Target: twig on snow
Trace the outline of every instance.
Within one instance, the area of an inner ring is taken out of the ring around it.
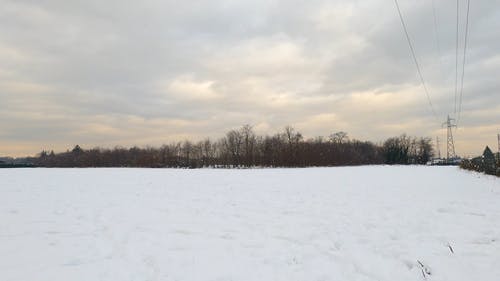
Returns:
[[[451,245],[448,243],[448,245],[447,245],[452,254],[454,254],[454,251]]]
[[[425,280],[426,279],[427,279],[428,274],[430,277],[431,273],[431,272],[429,268],[420,261],[418,259],[417,262],[419,264],[422,274]]]

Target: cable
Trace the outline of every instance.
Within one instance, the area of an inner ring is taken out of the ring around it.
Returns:
[[[441,71],[443,71],[443,66],[441,58],[442,57],[441,53],[441,48],[439,38],[439,32],[437,20],[437,14],[435,4],[435,0],[432,0],[432,7],[433,17],[434,29],[436,44],[437,51],[439,59],[440,67],[441,67]]]
[[[408,33],[407,28],[402,15],[399,5],[397,0],[394,0],[396,5],[401,22],[405,33],[414,62],[416,66],[417,70],[421,83],[423,87],[430,107],[433,114],[435,118],[439,121],[439,119],[435,111],[426,85],[419,66],[418,61],[416,57],[415,52]]]
[[[469,15],[470,7],[470,0],[467,0],[467,6],[466,21],[465,32],[464,49],[463,56],[462,71],[461,82],[459,100],[459,104],[457,120],[457,127],[460,120],[462,108],[462,102],[464,79],[465,68],[466,60],[466,54],[468,38]]]
[[[456,62],[455,66],[456,70],[455,81],[454,103],[454,112],[455,116],[457,114],[457,110],[458,82],[458,46],[459,42],[458,38],[459,32],[459,0],[457,0],[456,3],[456,58],[455,62]]]

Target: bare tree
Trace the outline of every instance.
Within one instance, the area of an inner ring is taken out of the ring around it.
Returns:
[[[236,166],[240,166],[241,164],[241,154],[243,139],[241,132],[238,130],[230,130],[226,135],[225,139],[223,140],[224,144],[225,151],[230,155],[231,162],[230,165]]]
[[[334,143],[339,144],[341,144],[349,140],[348,135],[346,132],[340,131],[335,133],[334,133],[329,136],[329,140]]]
[[[242,154],[244,159],[244,164],[247,168],[248,167],[255,165],[255,153],[254,151],[256,143],[256,137],[252,127],[252,126],[248,125],[248,124],[243,126],[240,130],[241,135],[243,144],[242,150]]]

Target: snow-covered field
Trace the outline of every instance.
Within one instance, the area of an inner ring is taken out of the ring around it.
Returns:
[[[56,281],[125,280],[254,281],[386,280],[397,281],[409,280],[500,281],[500,179],[464,171],[454,167],[408,167],[369,166],[367,167],[239,170],[100,169],[0,169],[0,281]]]

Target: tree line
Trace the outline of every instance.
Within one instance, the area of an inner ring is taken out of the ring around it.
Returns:
[[[460,167],[463,169],[475,171],[491,175],[495,175],[500,177],[500,153],[494,154],[488,146],[486,146],[482,155],[482,156],[477,157],[469,159],[463,159],[460,164]]]
[[[380,144],[352,139],[344,132],[337,132],[325,137],[317,137],[305,140],[302,134],[289,125],[281,131],[273,135],[258,136],[250,125],[245,125],[240,128],[228,131],[222,138],[214,141],[208,138],[197,142],[186,141],[167,144],[160,147],[132,148],[116,147],[112,149],[98,148],[84,149],[77,145],[71,150],[61,153],[43,151],[34,158],[34,165],[42,167],[156,167],[191,168],[214,167],[228,168],[249,167],[294,167],[335,166],[381,164],[425,164],[433,156],[433,150],[430,138],[420,138],[403,135],[390,138]]]

